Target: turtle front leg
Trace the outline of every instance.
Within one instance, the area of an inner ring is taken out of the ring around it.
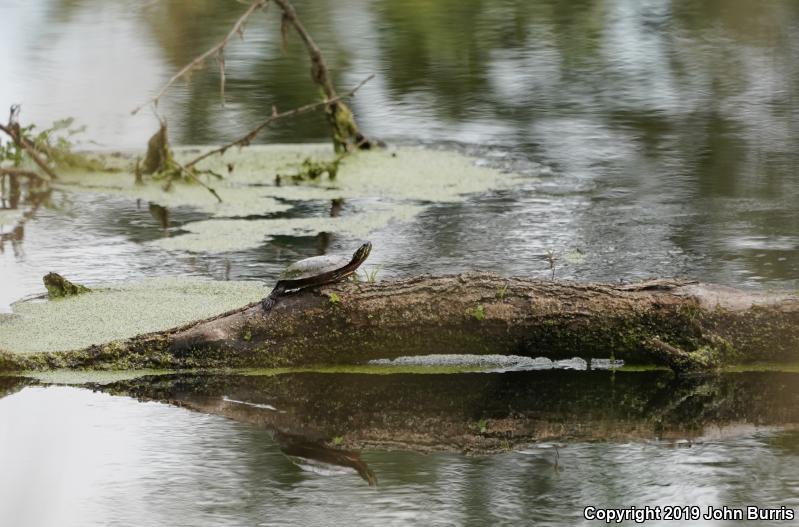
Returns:
[[[264,312],[268,311],[276,304],[277,300],[284,292],[284,288],[279,282],[266,298],[265,297],[261,302],[262,307]]]
[[[261,305],[264,312],[269,311],[275,304],[276,303],[276,299],[270,294],[261,301]]]

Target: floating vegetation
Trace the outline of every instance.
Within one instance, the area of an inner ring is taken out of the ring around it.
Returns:
[[[17,374],[19,376],[34,379],[40,383],[45,384],[70,385],[84,385],[88,384],[99,385],[111,384],[117,382],[170,373],[170,370],[163,370],[147,369],[145,370],[121,370],[109,371],[87,370],[62,370],[40,371],[21,372]]]
[[[134,336],[138,334],[166,329],[226,311],[260,299],[265,294],[262,284],[255,282],[220,282],[183,278],[156,278],[128,284],[116,284],[110,287],[93,287],[92,294],[63,298],[56,301],[31,301],[14,304],[14,314],[0,316],[0,349],[18,353],[65,351]]]
[[[455,152],[445,152],[412,147],[364,151],[341,158],[335,155],[328,144],[306,145],[256,145],[242,150],[232,149],[221,155],[209,157],[201,162],[198,169],[223,174],[224,178],[214,182],[214,189],[221,199],[221,204],[201,186],[175,180],[167,191],[156,181],[145,180],[145,184],[136,184],[132,172],[135,161],[131,155],[107,155],[104,161],[121,170],[117,173],[104,173],[80,170],[65,172],[58,183],[63,188],[76,191],[108,193],[146,200],[167,207],[185,206],[209,213],[212,219],[187,224],[182,227],[187,233],[154,242],[166,248],[202,252],[219,252],[243,250],[257,247],[277,235],[301,236],[329,232],[362,238],[394,221],[408,221],[423,210],[423,204],[462,201],[470,194],[511,186],[517,182],[516,176],[476,165],[474,159]],[[367,200],[378,203],[362,213],[352,213],[333,218],[327,216],[244,220],[239,219],[285,212],[302,203],[341,203],[342,199]],[[185,162],[208,149],[185,147],[172,150],[177,162]],[[289,185],[276,183],[299,173],[314,173],[316,177],[300,178]]]
[[[338,156],[330,160],[321,161],[310,158],[306,158],[301,164],[298,172],[287,176],[279,174],[276,177],[276,184],[279,185],[286,179],[293,183],[312,181],[316,181],[326,174],[330,180],[335,179],[339,170],[339,166],[343,158]]]
[[[418,214],[422,207],[410,205],[403,205],[364,213],[358,215],[339,217],[283,218],[258,220],[235,220],[231,219],[207,220],[185,224],[182,228],[188,234],[155,240],[152,244],[166,249],[216,253],[256,248],[275,236],[281,235],[292,236],[313,236],[320,232],[334,232],[356,238],[366,238],[372,232],[389,224],[393,221],[406,221]]]

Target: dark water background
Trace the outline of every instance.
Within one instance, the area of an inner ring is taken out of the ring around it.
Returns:
[[[416,221],[375,232],[373,262],[384,265],[383,277],[480,269],[531,276],[548,276],[547,251],[583,253],[581,261],[560,260],[559,278],[611,280],[678,275],[742,287],[797,289],[799,268],[799,5],[796,1],[690,0],[657,1],[295,0],[297,10],[323,50],[341,90],[375,74],[351,104],[364,131],[387,141],[451,146],[531,176],[516,189],[471,197],[463,203],[431,206]],[[163,405],[70,388],[27,387],[0,400],[0,446],[15,478],[0,478],[5,515],[23,514],[17,525],[241,525],[342,522],[400,524],[574,523],[583,504],[721,504],[799,505],[799,452],[795,432],[761,431],[676,449],[658,442],[571,443],[560,448],[560,471],[552,468],[552,448],[536,448],[488,457],[372,451],[362,453],[382,482],[375,490],[352,473],[323,475],[300,470],[281,453],[270,434],[259,427]],[[87,125],[87,147],[141,149],[156,125],[151,113],[129,114],[183,64],[219,39],[245,7],[235,1],[5,0],[0,4],[0,109],[21,102],[23,121],[42,123],[70,115]],[[223,279],[272,279],[287,262],[328,249],[349,248],[355,241],[337,237],[279,238],[254,250],[213,256],[169,253],[141,244],[164,234],[147,204],[115,197],[54,192],[42,204],[32,205],[23,224],[4,228],[0,245],[0,307],[41,289],[40,277],[53,268],[90,284],[165,274],[188,274]],[[245,40],[228,46],[226,104],[222,109],[214,67],[173,88],[161,105],[177,144],[217,143],[237,137],[277,107],[285,109],[316,100],[303,49],[294,38],[281,53],[278,18],[273,10],[250,20]],[[306,116],[269,131],[264,142],[303,142],[327,139],[321,116]],[[171,229],[198,217],[191,209],[170,210]]]

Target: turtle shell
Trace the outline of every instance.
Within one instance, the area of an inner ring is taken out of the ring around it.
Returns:
[[[296,262],[287,267],[280,277],[283,280],[295,280],[311,278],[327,272],[334,271],[343,267],[350,263],[352,257],[339,255],[324,255],[304,259]]]

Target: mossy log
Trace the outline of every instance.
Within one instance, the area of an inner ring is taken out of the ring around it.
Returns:
[[[791,294],[751,293],[724,287],[677,280],[656,280],[626,285],[586,284],[501,277],[493,274],[474,273],[439,277],[427,276],[375,284],[346,282],[282,297],[267,313],[258,303],[167,331],[147,334],[71,352],[0,356],[0,369],[169,367],[174,368],[259,366],[268,367],[363,363],[373,359],[441,353],[508,354],[555,359],[576,357],[622,359],[628,364],[666,365],[678,371],[715,368],[738,363],[799,361],[799,297]]]

